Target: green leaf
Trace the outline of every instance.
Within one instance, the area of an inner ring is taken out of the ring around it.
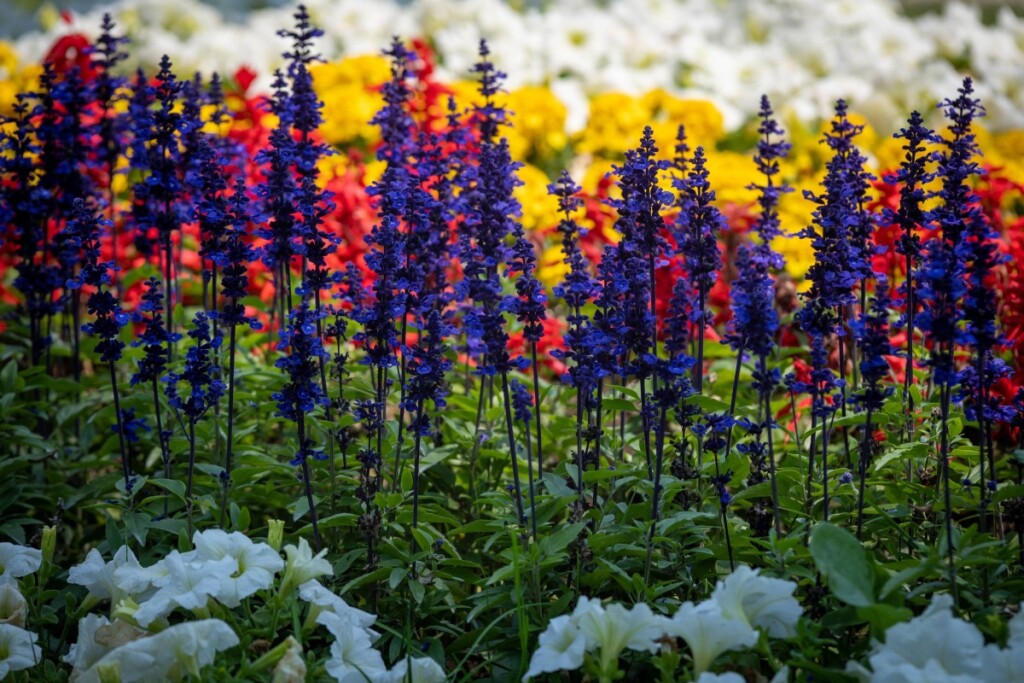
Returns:
[[[574,540],[578,537],[579,533],[585,525],[585,521],[563,526],[559,529],[540,541],[540,548],[543,555],[552,555],[562,551]]]
[[[879,638],[890,626],[910,619],[913,615],[912,611],[904,607],[899,607],[881,603],[857,608],[857,614],[871,624],[873,632]]]
[[[186,488],[184,482],[173,479],[154,478],[147,481],[152,484],[169,492],[184,502]]]
[[[414,600],[418,605],[422,602],[425,595],[425,589],[422,583],[416,579],[408,581],[409,590]]]
[[[852,534],[830,523],[822,522],[817,525],[810,535],[809,549],[818,569],[828,580],[830,589],[835,596],[847,604],[857,607],[866,607],[875,604],[873,584],[874,571],[871,563],[861,545]]]

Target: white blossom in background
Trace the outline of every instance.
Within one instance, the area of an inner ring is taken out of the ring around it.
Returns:
[[[313,616],[318,621],[320,612],[330,612],[353,624],[364,631],[368,639],[373,641],[380,637],[379,633],[369,628],[377,621],[377,616],[351,606],[343,599],[314,580],[310,580],[299,587],[299,595],[301,599],[320,608]]]
[[[230,557],[237,563],[237,568],[228,578],[221,582],[220,589],[213,597],[227,607],[237,607],[241,600],[273,585],[275,575],[285,566],[279,553],[265,543],[255,543],[241,532],[228,532],[218,529],[211,529],[201,532],[196,531],[192,539],[195,550],[195,559],[201,563],[214,562]]]
[[[270,683],[305,683],[308,669],[302,656],[303,651],[301,644],[290,634],[285,641],[287,648],[284,654],[275,667],[272,678]]]
[[[333,568],[326,559],[327,549],[323,549],[314,556],[306,538],[300,538],[298,545],[289,544],[284,547],[284,551],[287,557],[287,562],[283,582],[286,587],[300,586],[323,576],[333,576]]]
[[[63,657],[63,661],[72,665],[71,680],[77,679],[83,672],[91,667],[112,650],[125,644],[149,635],[148,632],[124,621],[116,620],[112,623],[106,617],[93,614],[89,614],[79,620],[77,642],[71,645],[67,654]]]
[[[629,650],[653,653],[660,649],[657,641],[662,635],[660,620],[656,618],[647,604],[639,603],[627,610],[622,604],[611,603],[599,611],[591,608],[586,609],[578,617],[574,612],[574,619],[587,642],[587,650],[600,652],[599,657],[604,660],[617,660],[624,650]]]
[[[940,11],[913,18],[903,15],[896,0],[652,0],[564,0],[518,10],[501,0],[306,0],[313,21],[326,32],[317,49],[329,59],[381,51],[395,34],[407,38],[427,36],[437,48],[440,77],[465,80],[476,58],[480,38],[488,39],[496,66],[509,75],[507,86],[546,85],[565,97],[570,132],[584,126],[589,106],[585,97],[610,88],[636,94],[661,86],[684,96],[709,98],[723,111],[726,128],[734,129],[756,110],[762,92],[781,105],[779,115],[796,115],[807,123],[830,118],[836,98],[843,97],[880,130],[897,130],[910,108],[924,111],[956,89],[962,79],[961,67],[973,76],[977,93],[988,109],[987,126],[997,130],[1024,126],[1024,86],[1020,77],[1024,54],[1024,19],[1004,7],[994,25],[983,25],[979,9],[960,2],[944,3]],[[290,25],[294,6],[251,11],[243,25],[225,20],[216,9],[195,0],[120,0],[75,17],[71,25],[58,24],[20,37],[15,45],[24,60],[38,61],[57,37],[72,30],[95,36],[103,12],[108,10],[133,39],[130,64],[156,64],[166,52],[181,73],[218,71],[229,74],[245,65],[257,73],[256,90],[266,91],[288,45],[275,32]]]
[[[522,680],[526,681],[543,673],[577,669],[583,664],[587,641],[584,635],[572,620],[571,615],[562,615],[552,619],[538,638],[538,646],[531,657],[529,668]]]
[[[6,542],[0,542],[0,583],[16,582],[17,579],[34,573],[40,568],[42,561],[42,552],[38,549]]]
[[[326,627],[335,638],[330,649],[331,658],[326,661],[326,671],[340,683],[372,683],[383,680],[388,676],[388,670],[379,651],[372,647],[372,643],[365,631],[351,620],[332,612],[322,612],[317,617],[317,622]]]
[[[789,638],[796,635],[796,625],[804,610],[793,596],[796,586],[795,582],[759,576],[759,571],[746,566],[741,566],[717,584],[711,597],[719,606],[727,617],[740,619],[752,627],[764,629],[772,638]]]
[[[10,624],[0,624],[0,680],[4,679],[9,673],[29,669],[40,662],[42,654],[40,647],[36,644],[37,634]]]
[[[238,561],[229,555],[218,560],[194,561],[191,553],[182,555],[175,549],[159,562],[167,568],[167,575],[154,581],[157,591],[134,611],[134,619],[140,626],[147,627],[155,620],[166,616],[179,607],[189,610],[198,610],[206,607],[209,598],[231,592],[229,587],[233,575],[238,569]]]
[[[398,661],[389,671],[387,677],[381,680],[387,683],[444,683],[448,680],[445,671],[436,661],[429,657],[408,657]]]
[[[234,647],[240,642],[236,633],[223,621],[216,619],[206,619],[176,624],[158,633],[126,643],[111,650],[73,680],[77,683],[100,683],[99,673],[101,669],[119,671],[121,683],[147,683],[153,681],[181,681],[190,675],[201,680],[201,670],[215,661],[216,653]]]
[[[907,622],[891,626],[886,632],[884,643],[876,643],[868,658],[870,670],[855,661],[847,663],[847,672],[872,683],[911,683],[917,681],[930,681],[956,683],[975,681],[1002,683],[1024,679],[1024,620],[1019,615],[1010,622],[1010,636],[1006,648],[985,644],[984,637],[976,626],[955,616],[952,609],[954,600],[948,595],[936,595],[923,613]]]
[[[99,628],[109,625],[110,621],[106,617],[94,614],[88,614],[80,619],[78,625],[78,640],[70,646],[68,653],[61,659],[72,666],[71,680],[74,680],[98,661],[112,649],[97,642],[96,635]]]
[[[68,582],[86,587],[89,592],[89,597],[94,600],[110,600],[112,611],[123,598],[131,597],[141,601],[151,586],[155,574],[144,569],[128,546],[121,546],[109,562],[105,562],[100,552],[95,549],[91,549],[83,562],[69,569]]]
[[[655,615],[647,604],[639,603],[628,609],[617,603],[602,605],[600,600],[581,596],[572,614],[560,616],[551,620],[543,633],[539,636],[538,647],[532,654],[529,669],[522,679],[525,681],[542,673],[577,669],[583,664],[585,653],[592,653],[605,664],[616,661],[626,649],[651,653],[657,652],[659,645],[656,641],[663,635],[662,618]]]
[[[21,593],[16,583],[11,582],[0,584],[0,624],[7,624],[24,628],[27,616],[27,601]]]
[[[703,672],[693,683],[746,683],[746,679],[741,675],[735,672],[714,673],[708,672]]]
[[[684,603],[671,618],[662,618],[662,626],[664,634],[685,640],[690,649],[693,660],[694,673],[698,675],[706,671],[718,656],[728,651],[747,649],[758,641],[758,633],[743,620],[727,616],[715,600],[708,600],[697,605],[691,602]]]

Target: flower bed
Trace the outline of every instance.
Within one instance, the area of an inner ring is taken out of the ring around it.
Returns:
[[[656,3],[626,17],[623,4],[529,9],[423,2],[401,12],[386,4],[361,13],[344,4],[255,14],[249,26],[228,28],[200,12],[155,20],[161,4],[124,6],[87,29],[71,20],[48,36],[24,37],[6,64],[0,163],[1,451],[0,676],[18,680],[637,680],[1015,680],[1024,678],[1021,608],[1024,443],[1022,170],[1014,87],[997,79],[1020,55],[972,49],[977,81],[934,59],[943,43],[923,40],[963,10],[911,22],[883,3],[837,5],[817,14],[793,5],[728,3],[684,25]],[[614,91],[616,50],[603,69],[570,69],[551,55],[605,42],[636,59],[629,27],[650,25],[652,55],[721,31],[756,86],[771,54],[799,62],[793,79],[754,97],[699,59],[633,64],[623,79],[634,92]],[[273,18],[282,55],[208,55],[200,46],[248,42]],[[795,41],[796,29],[839,36],[817,92],[798,85],[822,53]],[[465,37],[431,17],[464,11],[495,34],[466,57]],[[890,67],[863,67],[861,53],[934,66],[911,92]],[[153,56],[121,37],[119,25],[153,49],[167,30],[182,38],[181,55]],[[854,39],[889,23],[902,40],[849,54]],[[555,24],[570,36],[544,59],[527,48]],[[877,102],[861,101],[844,68],[885,85]],[[226,77],[184,76],[191,61],[228,69]],[[984,39],[1012,36],[1019,22],[1005,13]],[[333,62],[334,41],[313,18],[354,42]],[[354,40],[380,40],[385,49],[367,57]],[[428,39],[382,39],[384,27]]]

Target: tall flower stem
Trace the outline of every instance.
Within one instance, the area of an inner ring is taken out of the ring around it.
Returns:
[[[539,370],[537,360],[537,346],[536,342],[531,342],[530,346],[531,354],[531,360],[533,379],[533,391],[535,411],[536,435],[537,443],[536,458],[537,468],[536,466],[538,482],[542,478],[543,470],[543,450],[541,416],[540,388],[539,379]],[[533,485],[531,480],[531,498],[533,494],[532,489]],[[529,440],[529,434],[526,439]]]
[[[868,463],[871,457],[872,422],[873,412],[870,406],[866,413],[865,423],[862,438],[858,468],[859,479],[858,492],[857,521],[857,529],[856,534],[859,541],[862,537],[863,517],[864,507],[865,485]]]
[[[164,433],[162,417],[163,412],[159,396],[158,379],[154,376],[152,380],[152,389],[154,405],[154,411],[158,437],[164,469],[164,476],[167,480],[172,478],[172,460],[168,441]],[[163,513],[166,517],[168,511],[169,499],[165,496]]]
[[[781,512],[779,503],[778,484],[777,480],[773,438],[773,415],[771,407],[771,395],[769,391],[764,390],[760,392],[764,403],[764,413],[765,417],[769,470],[774,522],[774,526],[777,536],[781,538]],[[763,378],[767,378],[767,359],[763,354],[759,359],[760,370]]]
[[[504,404],[509,447],[513,476],[514,493],[519,524],[526,524],[526,518],[523,505],[518,459],[515,448],[515,438],[513,428],[512,408],[508,380],[508,375],[506,371],[501,371]],[[531,514],[535,517],[535,509],[531,509]]]
[[[127,493],[131,495],[131,468],[128,451],[126,445],[125,432],[121,409],[120,397],[114,362],[109,362],[108,364],[112,390],[120,452],[121,456],[125,488]]]
[[[940,466],[943,488],[944,510],[944,521],[947,549],[948,575],[951,591],[954,601],[954,605],[958,604],[958,588],[956,575],[955,554],[953,535],[952,506],[950,479],[949,452],[949,434],[948,425],[951,395],[951,388],[946,384],[942,384],[940,388],[941,421],[940,452]]]
[[[222,478],[222,499],[220,519],[220,528],[226,528],[227,510],[229,505],[230,485],[230,475],[233,464],[233,430],[235,413],[234,404],[236,350],[236,326],[232,324],[229,331],[228,357],[227,416],[226,447],[225,462],[225,472]]]
[[[193,485],[195,461],[195,418],[190,415],[188,427],[189,455],[186,479],[186,492],[185,496],[186,500],[187,527],[189,540],[193,535],[193,510],[194,504],[192,492],[193,492]]]

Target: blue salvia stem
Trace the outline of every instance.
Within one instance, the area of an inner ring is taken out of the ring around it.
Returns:
[[[101,33],[94,46],[91,62],[97,74],[93,83],[94,100],[100,105],[99,143],[96,147],[97,161],[106,173],[107,217],[111,222],[109,233],[112,250],[112,260],[117,263],[118,242],[116,220],[116,196],[113,182],[118,156],[121,150],[121,140],[123,117],[115,113],[114,106],[120,98],[119,91],[126,83],[125,79],[114,74],[112,69],[128,57],[119,47],[128,42],[126,37],[113,35],[115,25],[109,13],[105,13],[102,18]],[[113,275],[113,286],[118,287],[117,274]]]
[[[195,426],[208,410],[219,403],[224,391],[224,386],[220,379],[219,368],[213,360],[221,345],[222,337],[215,335],[211,337],[210,319],[204,311],[198,311],[193,319],[193,326],[188,335],[195,341],[186,353],[184,368],[181,373],[169,372],[165,378],[166,385],[165,392],[171,406],[181,413],[188,417],[189,460],[187,474],[186,501],[188,530],[190,538],[193,530],[193,501],[192,492],[195,464]],[[189,386],[189,393],[186,398],[179,394],[178,385],[181,381]]]
[[[125,343],[119,339],[120,328],[128,323],[130,317],[121,310],[119,301],[110,291],[110,270],[117,266],[110,262],[98,262],[101,235],[106,226],[106,221],[99,218],[96,212],[81,199],[75,199],[72,210],[72,229],[79,237],[83,253],[83,264],[77,276],[67,282],[67,286],[75,290],[86,284],[95,288],[87,303],[88,312],[94,316],[93,322],[83,325],[83,331],[101,338],[96,347],[96,352],[100,354],[100,361],[108,364],[112,389],[125,489],[127,495],[131,496],[132,485],[131,466],[125,438],[125,429],[115,364],[121,357]]]
[[[916,275],[921,262],[921,240],[914,232],[926,222],[927,218],[921,204],[932,195],[924,188],[935,176],[927,170],[926,164],[930,159],[925,144],[940,142],[934,132],[923,125],[923,117],[915,110],[909,117],[907,126],[893,136],[904,141],[905,155],[898,172],[885,180],[891,183],[901,183],[899,208],[894,212],[890,211],[886,213],[887,218],[901,228],[903,233],[896,245],[896,251],[905,256],[905,280],[903,286],[906,321],[906,366],[903,389],[904,439],[909,439],[914,432],[914,401],[911,389],[914,379],[915,355],[914,351],[915,315],[919,305],[915,283]]]
[[[157,432],[164,468],[164,478],[172,479],[172,460],[169,444],[170,431],[165,430],[163,424],[163,411],[160,399],[159,385],[168,362],[171,338],[164,324],[162,300],[163,296],[160,290],[160,278],[150,277],[146,282],[141,304],[133,314],[133,322],[145,324],[143,334],[132,343],[133,347],[144,346],[144,356],[138,361],[138,370],[131,376],[130,385],[147,382],[151,384]],[[168,500],[165,496],[164,505],[164,515],[168,512]]]
[[[768,374],[767,357],[775,347],[775,338],[779,325],[778,316],[774,308],[774,288],[770,273],[771,269],[781,269],[784,265],[781,255],[771,249],[772,240],[781,235],[778,205],[783,193],[792,191],[786,184],[775,185],[774,178],[780,171],[779,160],[788,154],[790,146],[780,139],[784,132],[775,120],[767,97],[762,95],[759,132],[762,136],[758,143],[755,161],[765,180],[763,185],[754,184],[748,187],[758,191],[759,214],[753,227],[761,243],[741,245],[737,260],[738,276],[732,284],[732,303],[734,315],[726,340],[737,353],[730,405],[730,416],[735,417],[738,384],[743,355],[748,349],[758,360],[755,384],[759,394],[759,404],[765,404],[764,422],[756,427],[758,436],[763,428],[773,429],[769,398],[776,379]],[[777,486],[774,478],[774,463],[773,459],[769,469],[773,490],[773,510],[777,532],[779,528]],[[731,428],[727,434],[726,456],[731,452],[733,433]]]
[[[227,326],[229,335],[228,348],[227,422],[225,468],[222,479],[221,527],[225,525],[230,493],[231,475],[233,468],[235,405],[234,394],[236,381],[237,325],[244,324],[257,331],[263,326],[253,317],[246,316],[241,300],[245,296],[248,285],[247,263],[255,257],[254,249],[245,241],[248,225],[253,218],[248,211],[248,200],[244,179],[237,178],[225,215],[226,233],[222,250],[216,254],[215,264],[219,262],[224,274],[222,282],[224,302],[223,309],[218,317],[220,323]]]
[[[672,203],[673,196],[658,187],[658,174],[668,167],[668,162],[655,159],[658,152],[650,126],[644,128],[639,146],[626,152],[624,164],[614,168],[623,197],[610,203],[619,212],[615,226],[623,235],[616,254],[628,285],[625,289],[623,304],[627,331],[625,353],[634,360],[623,362],[623,376],[636,375],[640,380],[641,414],[645,461],[649,481],[654,479],[651,442],[652,414],[647,387],[648,376],[652,379],[653,392],[657,392],[657,374],[654,370],[657,358],[657,328],[656,324],[655,265],[664,248],[662,208]]]
[[[517,419],[522,423],[526,435],[524,439],[528,463],[532,460],[531,449],[532,441],[530,437],[530,422],[533,417],[533,407],[530,402],[532,398],[524,386],[517,381],[512,382],[512,396]],[[528,469],[528,482],[531,513],[531,531],[534,542],[538,540],[535,500],[535,484],[532,469]]]
[[[892,387],[882,387],[881,382],[888,373],[889,367],[885,357],[893,352],[889,339],[889,326],[888,322],[889,308],[888,283],[883,275],[876,275],[876,289],[870,310],[862,313],[859,320],[855,322],[858,340],[861,347],[860,371],[863,383],[861,388],[852,400],[867,411],[858,468],[859,480],[858,493],[857,538],[862,538],[863,516],[867,469],[871,456],[871,446],[873,438],[872,421],[873,415],[883,407],[885,399],[893,393]]]

